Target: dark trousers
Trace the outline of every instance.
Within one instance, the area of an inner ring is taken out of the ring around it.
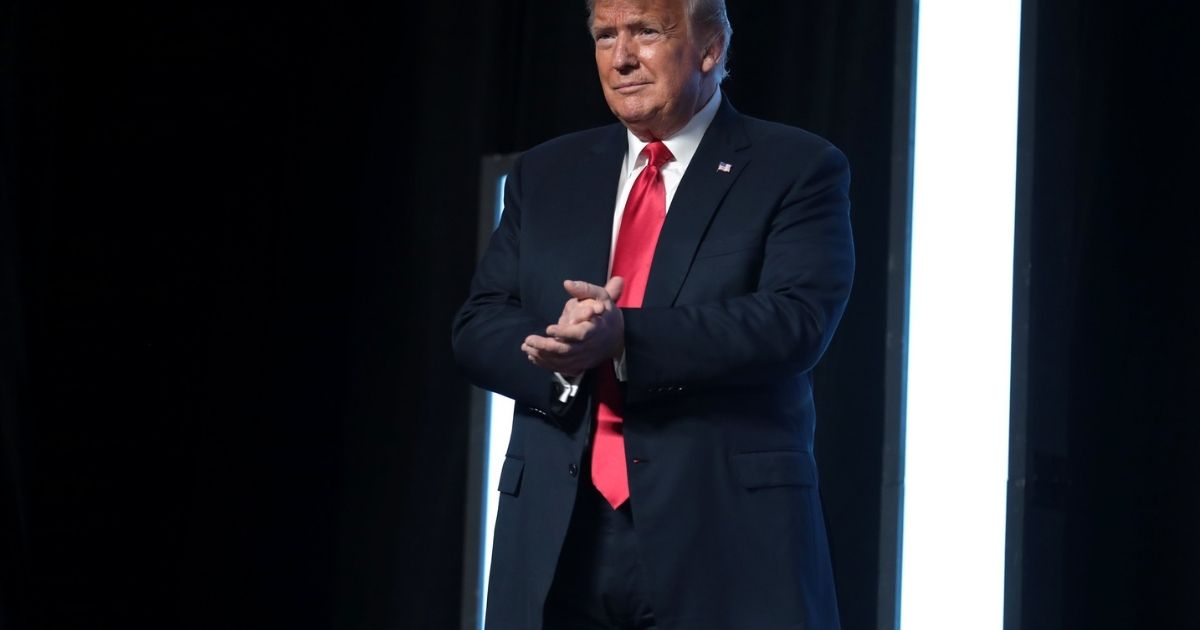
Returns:
[[[633,525],[631,503],[627,501],[615,511],[592,485],[586,466],[580,480],[579,493],[554,579],[545,607],[545,630],[653,630],[657,628],[651,608],[648,590],[649,580],[639,554],[637,535]]]

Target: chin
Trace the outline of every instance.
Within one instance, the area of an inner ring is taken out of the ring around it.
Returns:
[[[617,106],[612,108],[615,115],[623,122],[627,124],[636,123],[642,123],[653,120],[656,110],[652,108],[641,107]]]
[[[624,96],[619,94],[614,94],[607,100],[610,107],[614,113],[618,113],[621,118],[640,118],[646,116],[655,108],[639,95]]]
[[[645,112],[640,110],[636,111],[622,110],[618,109],[616,112],[617,117],[624,122],[629,123],[640,123],[648,120],[652,117]]]

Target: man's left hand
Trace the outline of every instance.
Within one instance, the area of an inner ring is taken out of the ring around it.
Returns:
[[[619,356],[623,351],[623,316],[616,304],[623,288],[623,279],[615,276],[603,287],[580,281],[564,280],[564,287],[570,296],[568,307],[573,301],[580,306],[570,309],[583,316],[569,317],[560,318],[560,323],[546,327],[546,336],[529,335],[521,346],[532,362],[540,367],[566,375],[577,375],[601,363]]]

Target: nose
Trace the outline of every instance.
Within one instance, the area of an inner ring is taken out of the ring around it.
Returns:
[[[620,33],[614,43],[614,48],[612,58],[612,67],[622,73],[637,67],[637,56],[636,43],[633,37],[626,33]]]

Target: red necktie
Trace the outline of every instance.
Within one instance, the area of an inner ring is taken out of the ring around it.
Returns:
[[[611,275],[624,278],[624,288],[617,302],[618,307],[641,307],[655,248],[666,214],[665,186],[659,168],[674,157],[662,142],[655,141],[647,145],[641,153],[647,157],[647,164],[634,183],[625,206],[613,255]],[[597,424],[592,453],[591,472],[593,483],[615,510],[629,498],[626,456],[623,437],[623,401],[611,361],[601,364],[597,385],[598,399]]]

